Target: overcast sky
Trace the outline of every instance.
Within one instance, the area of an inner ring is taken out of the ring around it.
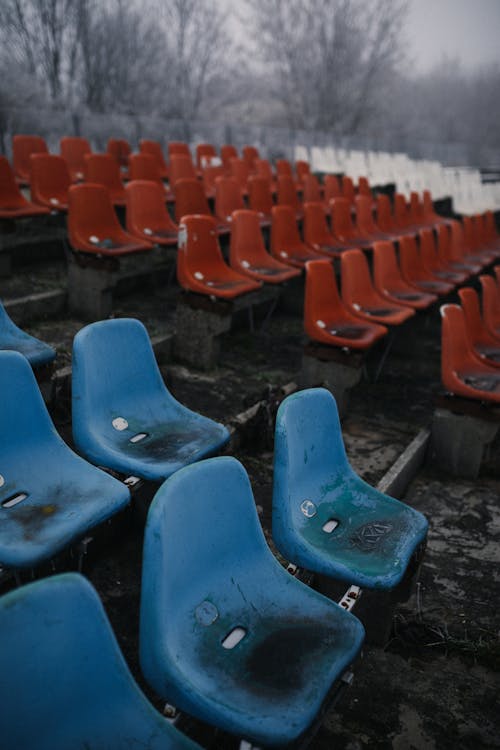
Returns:
[[[408,54],[414,62],[416,69],[423,72],[437,63],[445,56],[460,58],[464,67],[469,69],[485,63],[500,62],[500,0],[410,0],[407,34],[409,45]]]

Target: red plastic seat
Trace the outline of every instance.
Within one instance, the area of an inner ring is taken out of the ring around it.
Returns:
[[[129,178],[131,181],[142,180],[155,182],[162,187],[164,194],[164,199],[168,201],[173,201],[173,193],[170,188],[166,187],[162,178],[160,168],[155,157],[147,153],[139,153],[137,154],[131,154],[129,158]]]
[[[465,255],[463,231],[462,224],[458,221],[454,220],[449,223],[449,229],[450,233],[449,242],[447,246],[448,260],[452,268],[456,268],[466,272],[470,275],[474,275],[480,272],[484,264]]]
[[[303,232],[304,242],[316,252],[336,257],[340,255],[342,251],[328,227],[324,211],[323,204],[316,202],[306,202],[304,207]]]
[[[215,182],[215,196],[214,213],[219,222],[229,224],[231,224],[233,211],[244,209],[244,203],[238,183],[233,177],[222,176],[217,178]]]
[[[459,289],[458,293],[464,314],[467,333],[470,342],[475,354],[488,365],[500,368],[500,338],[492,334],[486,327],[481,316],[478,294],[474,289],[470,287]]]
[[[493,261],[497,259],[500,251],[500,248],[496,242],[491,242],[489,238],[489,232],[487,227],[485,214],[477,214],[472,217],[472,221],[475,235],[477,238],[477,245],[481,251],[484,250],[489,253],[491,258]]]
[[[46,215],[50,213],[49,209],[29,201],[22,194],[17,183],[12,169],[6,157],[0,155],[0,219],[11,219],[36,216],[41,215]]]
[[[257,159],[255,163],[256,175],[262,177],[266,178],[269,182],[273,194],[276,190],[276,183],[275,176],[272,169],[271,165],[269,161],[265,159]]]
[[[324,200],[327,205],[329,205],[332,199],[341,198],[342,194],[340,184],[338,178],[334,175],[325,175],[324,180],[323,186],[324,192]]]
[[[234,178],[242,195],[247,197],[248,193],[248,181],[250,174],[248,166],[244,160],[239,158],[235,158],[230,160],[230,176]]]
[[[334,271],[330,262],[325,259],[306,262],[305,300],[304,305],[304,327],[307,334],[312,340],[325,344],[357,350],[367,350],[378,340],[387,334],[387,328],[376,323],[368,322],[351,313],[343,303],[339,295]]]
[[[163,188],[156,182],[137,180],[128,183],[125,190],[127,203],[126,216],[126,226],[129,233],[141,240],[145,240],[163,246],[175,246],[177,242],[178,227],[172,220],[166,207]]]
[[[231,160],[238,157],[238,153],[236,148],[232,145],[226,145],[222,145],[220,151],[222,163],[227,174],[229,175],[231,172]]]
[[[148,242],[138,240],[123,230],[117,219],[108,190],[103,186],[87,183],[80,185],[72,186],[69,191],[68,224],[68,233],[70,244],[75,251],[110,256],[115,256],[148,251],[152,249],[152,245]]]
[[[168,167],[164,157],[163,151],[160,143],[156,141],[144,139],[139,142],[140,153],[150,155],[155,159],[161,179],[167,180],[169,176]]]
[[[471,274],[470,269],[465,268],[463,264],[457,263],[453,260],[451,246],[452,241],[451,234],[451,225],[442,223],[437,225],[437,254],[442,268],[450,271],[460,277],[460,284],[469,278]]]
[[[429,222],[426,217],[424,212],[423,205],[420,200],[420,195],[415,191],[410,192],[410,199],[408,209],[409,225],[414,228],[420,229],[431,228],[434,226],[434,222]]]
[[[177,269],[178,282],[184,289],[201,294],[226,299],[232,299],[246,293],[260,288],[261,284],[238,273],[225,263],[218,242],[216,224],[215,220],[208,216],[194,215],[188,215],[183,217],[179,230]]]
[[[186,179],[177,180],[174,188],[175,198],[175,218],[179,224],[185,215],[203,215],[213,218],[202,184],[197,178]],[[218,221],[216,225],[218,234],[228,234],[230,230],[229,225],[225,222]]]
[[[419,242],[420,254],[424,268],[431,275],[449,284],[451,289],[458,284],[462,282],[467,276],[462,273],[451,271],[444,267],[437,253],[436,245],[433,233],[431,229],[424,229],[419,232]]]
[[[271,235],[271,252],[274,257],[288,264],[302,269],[308,260],[320,259],[322,256],[314,251],[301,240],[298,230],[294,210],[289,206],[279,205],[273,207],[272,212]]]
[[[297,219],[300,220],[303,215],[303,211],[297,192],[296,185],[292,177],[284,175],[279,175],[277,181],[277,204],[283,206],[289,206],[294,212]]]
[[[277,159],[275,165],[277,178],[282,177],[288,177],[294,180],[294,176],[293,172],[292,167],[289,161],[285,159]]]
[[[475,355],[468,337],[464,312],[460,306],[451,304],[441,306],[442,328],[441,351],[441,376],[444,387],[449,391],[457,395],[477,400],[500,403],[500,373],[498,369],[486,365]]]
[[[358,179],[358,195],[363,197],[370,198],[373,202],[373,196],[369,181],[366,177],[360,176]]]
[[[132,152],[130,145],[127,140],[110,138],[107,144],[107,153],[113,157],[122,171],[127,170],[129,157]]]
[[[298,160],[295,164],[295,168],[297,177],[297,182],[299,186],[303,186],[307,177],[311,175],[310,164],[306,161],[302,160]]]
[[[331,221],[332,233],[339,249],[368,248],[372,246],[372,241],[365,237],[361,237],[354,227],[351,214],[351,204],[347,198],[333,198],[330,203],[331,207]]]
[[[391,240],[397,239],[398,234],[382,232],[375,222],[373,216],[373,199],[364,195],[358,195],[355,199],[356,221],[357,234],[361,237],[367,238],[372,241]]]
[[[34,153],[31,157],[31,171],[30,186],[32,201],[53,211],[66,212],[68,207],[68,191],[71,185],[71,179],[66,162],[61,156],[53,155],[46,153]]]
[[[453,285],[438,279],[433,275],[427,271],[423,264],[422,259],[418,250],[416,240],[414,236],[402,236],[399,242],[399,254],[401,275],[406,282],[417,287],[426,293],[437,294],[438,296],[447,295],[453,289]]]
[[[324,204],[324,210],[329,212],[329,207],[324,201],[321,187],[318,179],[313,173],[305,174],[302,187],[303,193],[302,195],[304,203],[319,203]]]
[[[267,283],[278,284],[300,275],[300,270],[293,268],[277,260],[266,251],[261,231],[259,213],[249,210],[236,210],[233,215],[230,248],[230,265],[237,271],[256,280]]]
[[[244,146],[242,150],[242,154],[243,158],[246,162],[248,167],[251,174],[254,174],[256,170],[256,162],[259,158],[259,152],[257,148],[253,146]]]
[[[374,243],[373,250],[373,279],[375,288],[380,295],[391,301],[419,310],[426,309],[437,301],[437,296],[424,292],[403,279],[397,261],[395,249],[393,243],[388,240]]]
[[[447,224],[450,220],[444,217],[441,217],[435,210],[430,191],[428,190],[424,190],[422,196],[423,218],[425,223],[435,226],[443,223]]]
[[[191,157],[183,154],[172,154],[170,159],[169,168],[169,181],[171,186],[175,191],[175,184],[180,179],[196,179],[197,175],[196,170],[192,161]]]
[[[389,197],[384,194],[378,194],[376,198],[376,213],[377,219],[376,224],[380,231],[395,238],[409,234],[413,235],[414,233],[398,229],[395,222]]]
[[[419,227],[415,227],[411,226],[411,221],[409,209],[405,196],[401,194],[397,193],[394,195],[393,212],[393,220],[395,229],[402,234],[414,234],[418,231]]]
[[[493,211],[489,210],[483,214],[483,220],[485,236],[485,242],[488,247],[492,247],[497,253],[500,249],[500,236],[497,230],[495,219]]]
[[[341,180],[342,192],[342,197],[346,199],[351,204],[353,204],[356,195],[353,180],[348,175],[343,175]]]
[[[35,153],[44,154],[48,154],[48,149],[45,141],[41,136],[25,135],[13,135],[12,143],[13,168],[16,180],[22,185],[26,185],[30,184],[30,177],[31,171],[30,156]]]
[[[89,141],[84,137],[74,137],[64,137],[60,139],[60,154],[66,160],[72,181],[77,182],[82,181],[85,177],[85,155],[92,153],[91,147]]]
[[[372,284],[367,259],[361,250],[353,249],[342,254],[341,261],[341,282],[342,300],[351,313],[369,321],[373,321],[385,325],[400,325],[415,314],[413,310],[388,300],[378,293]]]
[[[85,156],[85,170],[86,182],[102,185],[107,188],[110,194],[112,202],[115,206],[124,206],[126,201],[125,190],[121,177],[119,168],[114,158],[108,154],[90,154]]]
[[[248,198],[249,208],[259,214],[260,220],[262,226],[269,226],[271,221],[271,214],[274,203],[272,195],[270,182],[267,178],[254,175],[250,175],[248,182]]]
[[[171,141],[167,144],[169,159],[170,160],[173,154],[189,156],[191,159],[191,154],[189,146],[187,143],[178,141]]]
[[[477,233],[478,226],[474,224],[473,217],[469,216],[463,216],[462,221],[464,240],[467,255],[478,261],[484,266],[488,265],[494,261],[496,257],[496,253],[489,248],[482,247],[481,240]]]
[[[212,144],[206,143],[199,143],[196,147],[196,168],[201,171],[209,167],[218,166],[221,164],[215,148]]]
[[[218,166],[206,166],[202,171],[202,181],[205,194],[208,199],[214,199],[216,190],[215,184],[217,178],[225,176],[225,171],[222,165]]]
[[[489,275],[485,274],[480,276],[482,292],[482,308],[483,322],[490,334],[497,338],[500,337],[500,294],[496,279]]]

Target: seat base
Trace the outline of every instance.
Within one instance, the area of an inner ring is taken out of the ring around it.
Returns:
[[[305,388],[315,387],[321,385],[328,389],[335,397],[340,416],[343,417],[347,411],[350,392],[352,388],[360,382],[362,375],[364,358],[362,353],[346,352],[339,348],[313,343],[309,343],[303,348],[302,365],[300,377],[300,385]]]

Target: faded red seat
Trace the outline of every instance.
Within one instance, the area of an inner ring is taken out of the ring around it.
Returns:
[[[76,251],[107,256],[117,256],[148,251],[152,250],[152,245],[148,242],[139,240],[123,230],[117,219],[108,190],[101,185],[86,183],[81,185],[72,186],[69,190],[68,223],[68,231],[69,241],[72,247]]]
[[[65,160],[60,156],[43,153],[34,153],[31,157],[31,171],[30,186],[32,201],[53,211],[66,212],[68,207],[68,192],[71,185],[71,177]]]
[[[351,213],[351,204],[347,198],[333,198],[330,203],[331,207],[331,220],[332,234],[339,249],[368,248],[372,247],[372,241],[365,237],[360,236],[353,223]]]
[[[271,237],[271,251],[272,255],[283,262],[299,268],[303,268],[305,263],[310,260],[320,259],[322,256],[314,251],[301,240],[298,230],[294,210],[289,206],[274,206],[272,210]]]
[[[176,182],[180,179],[196,179],[197,175],[195,167],[190,156],[183,154],[172,154],[170,158],[169,169],[169,181],[171,188],[175,191]]]
[[[242,149],[242,155],[248,166],[251,174],[254,174],[256,170],[256,162],[259,158],[259,152],[257,148],[253,146],[244,146]]]
[[[342,193],[340,185],[338,178],[334,175],[325,175],[323,184],[324,198],[325,203],[329,205],[332,199],[342,197]]]
[[[368,198],[373,202],[373,196],[369,181],[365,176],[360,176],[358,179],[358,189],[357,191],[359,196],[362,196]]]
[[[353,204],[356,194],[354,184],[352,178],[347,175],[343,175],[341,179],[341,185],[342,197],[346,199],[350,204]]]
[[[235,271],[225,263],[218,243],[216,223],[212,217],[197,215],[188,215],[183,217],[179,227],[177,270],[178,282],[184,289],[201,294],[226,299],[232,299],[243,294],[259,289],[261,284]]]
[[[419,310],[426,309],[437,301],[437,296],[423,291],[403,279],[397,261],[395,249],[393,243],[389,241],[375,242],[373,248],[373,279],[375,288],[380,295],[391,301]]]
[[[463,272],[452,271],[445,267],[438,255],[433,233],[431,229],[424,229],[419,232],[419,242],[420,254],[424,267],[430,274],[443,281],[450,284],[450,289],[461,283],[467,278],[467,274]]]
[[[162,177],[160,168],[155,157],[148,153],[141,153],[137,154],[132,154],[129,158],[129,178],[131,181],[142,180],[155,182],[163,189],[165,201],[173,201],[174,194],[171,189],[166,187]]]
[[[267,283],[278,284],[300,275],[301,271],[278,261],[267,252],[263,240],[260,224],[260,218],[257,212],[249,210],[238,210],[233,213],[230,247],[230,264],[235,270],[256,280]]]
[[[158,141],[144,139],[139,142],[140,153],[152,155],[151,156],[155,159],[160,176],[164,180],[168,179],[169,175],[169,171],[163,152],[161,145]]]
[[[496,256],[496,252],[490,248],[483,246],[479,235],[477,231],[479,227],[474,222],[472,216],[463,216],[462,219],[463,234],[467,257],[471,257],[473,260],[481,263],[483,267],[495,261]]]
[[[237,181],[232,177],[221,176],[216,179],[215,184],[215,197],[214,212],[216,217],[220,223],[231,224],[233,212],[245,208],[241,192]]]
[[[469,340],[474,351],[477,356],[488,365],[500,368],[500,337],[494,336],[485,325],[481,316],[479,301],[477,292],[471,287],[459,289],[458,293],[464,314],[467,333]]]
[[[328,227],[324,211],[323,204],[316,202],[306,202],[304,207],[303,232],[304,242],[316,252],[332,256],[339,256],[343,249],[335,239]]]
[[[266,178],[269,182],[272,192],[275,193],[276,191],[276,180],[271,165],[269,161],[265,159],[257,159],[255,163],[256,175],[262,177]]]
[[[211,144],[207,143],[198,143],[195,150],[196,156],[196,166],[198,170],[202,171],[209,167],[220,166],[221,161],[217,154],[215,147]]]
[[[394,233],[387,233],[382,231],[375,222],[373,216],[373,199],[364,195],[358,195],[355,199],[356,223],[357,234],[372,241],[393,240],[397,239],[398,235]]]
[[[307,177],[311,175],[310,165],[307,161],[301,160],[295,161],[295,169],[297,178],[296,180],[297,184],[301,187],[303,186]]]
[[[107,145],[107,153],[111,155],[116,161],[122,172],[126,172],[128,169],[128,160],[132,150],[127,140],[121,139],[109,138]]]
[[[191,154],[189,146],[187,143],[178,141],[170,141],[167,145],[169,160],[171,159],[172,155],[177,154],[188,156],[191,158]]]
[[[288,177],[295,181],[293,172],[292,167],[289,161],[285,159],[277,159],[275,165],[277,178],[282,177]]]
[[[460,306],[451,304],[441,306],[442,327],[441,350],[441,376],[444,387],[450,392],[463,397],[489,402],[500,403],[500,370],[487,365],[475,354],[468,336],[464,312]]]
[[[92,153],[91,147],[89,141],[84,137],[64,137],[60,139],[60,154],[66,160],[72,181],[77,182],[84,180],[85,176],[85,155]]]
[[[12,219],[45,215],[49,214],[50,210],[47,208],[29,201],[22,194],[17,183],[12,169],[6,157],[0,155],[0,219]]]
[[[367,260],[362,251],[358,249],[354,249],[341,254],[341,284],[342,300],[351,313],[366,320],[379,323],[383,325],[400,325],[415,314],[414,310],[391,301],[379,294],[372,283]]]
[[[415,237],[407,235],[400,238],[399,245],[399,255],[401,275],[406,282],[417,287],[427,293],[436,294],[440,296],[449,294],[453,286],[446,282],[437,279],[434,275],[427,271],[423,264],[422,259],[418,250]]]
[[[198,179],[194,178],[179,179],[175,184],[174,190],[175,198],[175,217],[178,224],[185,215],[205,215],[213,218],[202,184]],[[219,235],[228,234],[230,230],[228,223],[219,221],[217,223],[217,231]]]
[[[495,278],[486,274],[480,276],[480,280],[482,291],[482,307],[483,321],[488,331],[495,337],[500,337],[500,295],[498,285]]]
[[[443,268],[461,276],[461,282],[463,282],[471,276],[471,270],[462,263],[455,261],[452,255],[452,245],[451,224],[440,223],[436,228],[437,236],[437,254],[442,268]]]
[[[177,242],[178,227],[172,220],[166,207],[163,188],[157,182],[134,180],[129,183],[125,190],[127,203],[126,216],[126,223],[127,231],[136,238],[164,246],[175,246]]]
[[[343,303],[339,295],[333,267],[326,259],[306,262],[305,300],[304,305],[304,327],[307,334],[312,340],[325,344],[357,350],[367,350],[378,340],[387,334],[387,328],[374,322],[369,322],[352,313]]]
[[[236,180],[240,191],[243,196],[247,196],[248,192],[248,181],[250,174],[247,163],[243,159],[237,158],[233,158],[230,162],[230,176]]]
[[[224,167],[226,174],[230,175],[231,171],[231,160],[238,157],[238,153],[236,148],[232,145],[225,144],[221,146],[220,152],[222,163]]]
[[[283,206],[289,206],[294,212],[298,221],[303,217],[303,209],[297,193],[296,185],[292,177],[284,175],[279,175],[277,181],[277,204]]]
[[[110,194],[112,202],[115,206],[124,206],[126,201],[125,190],[124,185],[121,178],[120,169],[115,160],[110,154],[89,154],[85,156],[85,176],[86,182],[102,185],[107,188]]]
[[[324,205],[324,210],[329,212],[329,205],[324,204],[323,193],[318,179],[314,174],[310,173],[304,176],[302,188],[303,192],[302,195],[304,203],[320,203]]]
[[[45,140],[41,136],[25,135],[14,135],[12,139],[12,147],[13,169],[16,180],[22,185],[26,185],[30,184],[31,165],[30,158],[32,154],[48,154],[48,149]]]
[[[248,182],[248,198],[249,208],[259,214],[260,220],[262,226],[269,226],[271,221],[271,214],[274,203],[271,190],[271,185],[269,179],[265,177],[261,177],[257,175],[250,175]]]
[[[217,178],[225,176],[225,171],[222,165],[218,166],[206,166],[202,171],[202,183],[205,194],[208,199],[214,199],[215,197],[216,188],[215,184]]]

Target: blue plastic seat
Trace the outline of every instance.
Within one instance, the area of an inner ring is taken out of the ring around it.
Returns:
[[[80,451],[92,462],[120,472],[153,481],[163,480],[182,467],[214,453],[229,440],[229,433],[226,427],[187,409],[173,398],[163,382],[146,329],[137,319],[115,319],[94,323],[79,331],[75,337],[73,348],[72,397],[73,411],[73,437]]]
[[[358,619],[291,576],[278,562],[268,547],[259,522],[248,476],[240,463],[232,457],[218,457],[182,469],[161,485],[150,508],[145,531],[140,630],[140,662],[146,679],[160,695],[184,711],[241,738],[267,746],[289,745],[311,726],[330,690],[359,653],[365,632]]]
[[[350,466],[345,451],[336,403],[330,392],[320,387],[299,392],[290,396],[280,405],[276,420],[272,532],[274,541],[281,553],[294,563],[314,572],[368,588],[391,590],[402,580],[413,554],[426,538],[428,523],[423,515],[403,503],[376,490],[361,479]]]
[[[128,488],[113,478],[89,464],[70,450],[57,433],[47,411],[32,370],[26,358],[17,352],[0,352],[0,565],[12,568],[32,567],[51,558],[65,547],[83,536],[93,527],[109,518],[130,503],[130,494]]]
[[[0,302],[0,350],[10,350],[17,351],[25,356],[34,368],[50,363],[55,359],[56,353],[53,348],[25,332],[15,325]]]
[[[21,587],[0,599],[0,671],[3,677],[0,683],[0,746],[6,750],[109,750],[197,750],[198,746],[179,733],[148,702],[137,686],[123,658],[101,603],[94,589],[81,575],[70,573],[47,578]]]

